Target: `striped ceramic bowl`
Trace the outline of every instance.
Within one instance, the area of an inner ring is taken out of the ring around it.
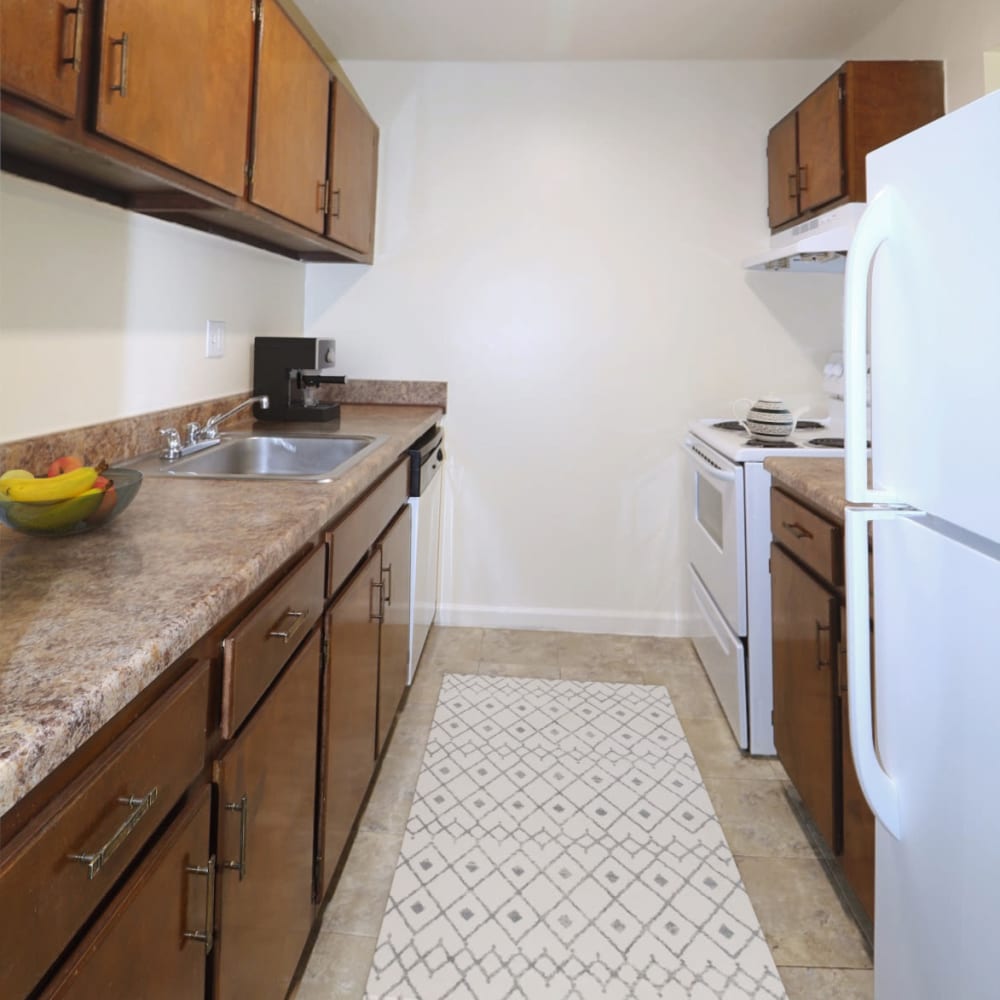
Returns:
[[[741,422],[751,438],[766,442],[781,441],[787,438],[794,430],[796,419],[782,400],[775,397],[762,397],[753,404]]]

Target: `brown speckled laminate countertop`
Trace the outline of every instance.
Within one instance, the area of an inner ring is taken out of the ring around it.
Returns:
[[[122,516],[97,532],[60,539],[28,538],[0,525],[0,816],[79,747],[391,467],[405,448],[443,416],[440,408],[426,406],[343,405],[339,433],[387,435],[385,443],[331,484],[146,478],[136,499]]]
[[[771,473],[773,483],[786,485],[838,521],[843,522],[846,503],[844,496],[844,463],[842,458],[814,458],[775,457],[765,459],[764,468]]]

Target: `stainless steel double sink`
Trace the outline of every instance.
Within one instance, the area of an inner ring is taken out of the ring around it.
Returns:
[[[358,436],[304,432],[264,434],[255,432],[225,432],[213,443],[174,460],[166,460],[156,453],[125,463],[151,477],[262,480],[290,480],[324,483],[340,476],[387,440],[386,436]]]

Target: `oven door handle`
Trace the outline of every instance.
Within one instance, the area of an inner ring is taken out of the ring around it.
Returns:
[[[735,471],[732,471],[720,469],[711,464],[689,443],[685,442],[682,446],[691,459],[708,477],[719,481],[730,482],[734,481],[736,477]]]

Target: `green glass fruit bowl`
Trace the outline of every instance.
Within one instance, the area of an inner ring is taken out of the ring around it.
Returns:
[[[138,493],[142,483],[142,474],[137,470],[113,467],[105,470],[103,475],[110,483],[103,491],[48,503],[15,501],[0,493],[0,521],[16,531],[33,536],[56,537],[80,534],[98,529],[120,515],[129,505]]]

